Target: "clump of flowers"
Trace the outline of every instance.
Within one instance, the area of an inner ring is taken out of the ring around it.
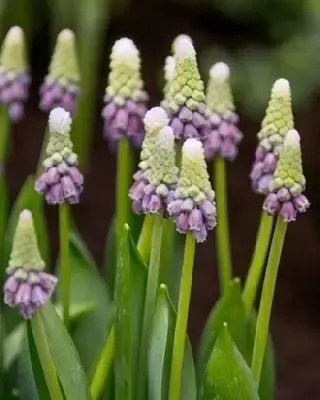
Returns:
[[[282,149],[284,138],[288,131],[293,129],[294,125],[291,104],[291,94],[290,85],[288,81],[284,79],[279,79],[274,84],[271,93],[271,97],[261,129],[258,135],[259,143],[256,151],[255,158],[250,177],[251,178],[253,190],[258,193],[264,194],[268,194],[270,185],[273,179],[273,174],[276,168],[279,155]]]
[[[47,158],[43,162],[45,172],[40,176],[36,182],[35,189],[40,193],[44,194],[47,204],[59,204],[65,202],[72,204],[78,203],[80,194],[83,189],[83,177],[78,168],[78,157],[73,151],[73,146],[70,137],[71,124],[72,122],[69,112],[61,108],[56,108],[50,112],[49,123],[50,136],[46,151]]]
[[[174,75],[171,81],[164,105],[169,116],[170,120],[170,125],[174,132],[176,139],[185,140],[189,138],[195,138],[199,140],[205,140],[208,134],[210,125],[207,116],[207,109],[205,101],[204,85],[198,70],[195,50],[189,38],[181,37],[175,46],[175,62]]]
[[[23,210],[20,214],[13,242],[13,245],[8,267],[6,270],[8,277],[4,286],[4,302],[11,307],[17,307],[22,317],[28,319],[32,317],[38,308],[42,307],[51,297],[57,283],[57,278],[50,274],[44,272],[45,263],[41,258],[39,251],[31,212],[28,210]]]
[[[110,58],[110,70],[106,92],[104,99],[105,105],[102,114],[104,121],[104,134],[107,140],[112,144],[114,144],[123,137],[127,137],[134,146],[140,147],[144,137],[143,128],[143,118],[147,110],[146,103],[148,98],[147,94],[143,89],[143,83],[140,70],[141,66],[141,62],[139,52],[133,41],[127,38],[123,38],[116,41],[113,46]]]
[[[182,159],[181,170],[177,186],[172,199],[168,206],[169,214],[174,217],[178,232],[184,233],[191,231],[197,242],[202,242],[206,240],[208,231],[213,229],[216,224],[216,215],[215,194],[211,186],[204,156],[204,151],[201,142],[195,139],[188,139],[184,144],[182,148]]]
[[[208,137],[204,143],[205,156],[209,160],[217,154],[229,161],[233,161],[238,153],[238,146],[244,136],[237,127],[238,120],[238,116],[235,112],[235,108],[231,91],[229,80],[230,71],[228,66],[224,62],[220,62],[213,65],[209,74],[209,81],[207,91],[207,104],[210,114],[210,119],[211,128]]]
[[[45,111],[50,111],[58,106],[63,108],[72,114],[76,112],[76,103],[80,93],[80,75],[76,52],[75,39],[74,33],[70,29],[65,29],[58,35],[56,44],[49,68],[49,71],[40,89],[40,94],[41,98],[40,103],[40,108]]]
[[[285,137],[283,150],[280,154],[278,163],[274,175],[274,179],[270,185],[270,192],[266,199],[263,207],[265,211],[271,215],[280,214],[285,222],[295,221],[297,213],[301,213],[306,211],[310,204],[303,192],[305,190],[306,180],[303,174],[300,143],[300,136],[296,130],[290,130]]]
[[[142,161],[140,163],[141,170],[135,176],[136,180],[131,189],[129,195],[133,201],[132,206],[134,212],[149,214],[162,213],[165,217],[167,213],[167,203],[172,199],[174,190],[176,186],[178,178],[178,169],[175,164],[175,159],[174,136],[172,129],[168,126],[158,127],[165,121],[160,118],[156,124],[154,118],[152,127],[154,133],[157,132],[154,144],[150,143],[150,139],[155,136],[149,135],[149,140],[148,153],[152,147],[151,153],[146,154],[147,147],[144,148],[145,152],[142,151],[141,156]]]
[[[10,118],[13,122],[18,122],[24,115],[24,103],[28,96],[31,79],[28,68],[26,50],[26,46],[24,34],[21,28],[17,26],[14,26],[8,32],[3,43],[0,56],[0,102],[8,107],[8,111]]]

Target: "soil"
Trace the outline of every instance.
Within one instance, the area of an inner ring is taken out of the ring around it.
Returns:
[[[317,131],[320,124],[320,99],[314,98],[307,109],[296,113],[296,126],[303,136],[303,145],[304,168],[308,183],[307,194],[312,204],[310,211],[299,217],[296,223],[290,224],[281,263],[272,318],[272,332],[277,354],[277,399],[282,400],[320,399],[320,324],[318,306],[320,287],[320,252],[318,246],[320,242],[319,221],[320,190],[319,181],[320,159],[316,150],[320,148],[320,136]],[[118,37],[128,35],[135,40],[144,57],[144,74],[152,105],[158,104],[161,96],[158,86],[156,72],[160,73],[163,61],[168,52],[172,38],[182,32],[191,33],[200,54],[203,47],[217,38],[216,32],[199,6],[195,9],[184,9],[181,2],[169,3],[156,3],[135,1],[133,6],[122,14],[111,19],[107,34],[101,70],[105,70],[112,42]],[[240,126],[245,135],[239,156],[235,162],[228,167],[228,182],[232,251],[235,273],[243,279],[252,253],[263,198],[252,193],[248,176],[252,164],[259,122],[248,119],[246,115],[241,115]],[[102,136],[101,124],[97,123],[92,133],[93,144],[89,171],[86,176],[82,202],[74,210],[79,229],[99,264],[102,259],[104,240],[114,209],[115,167],[115,155],[109,152],[108,147]],[[34,39],[33,60],[34,77],[31,96],[26,108],[26,116],[22,122],[13,128],[12,150],[7,169],[11,203],[16,196],[26,177],[35,170],[42,137],[46,126],[46,117],[38,108],[38,88],[48,62],[48,35],[44,34]],[[206,243],[198,246],[193,288],[189,332],[195,346],[207,316],[218,297],[218,284],[214,237],[210,235]],[[50,207],[47,211],[53,250],[57,252],[57,225],[56,210]],[[101,73],[97,103],[100,109],[105,77]],[[212,18],[219,30],[223,21],[217,13]],[[223,42],[225,33],[220,30],[218,39]],[[226,40],[231,41],[230,34]]]

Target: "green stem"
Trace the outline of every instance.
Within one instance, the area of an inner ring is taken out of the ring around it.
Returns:
[[[69,324],[70,295],[70,276],[69,253],[69,228],[70,224],[69,215],[69,207],[67,203],[62,203],[59,207],[59,218],[60,240],[60,285],[62,294],[63,312],[63,319],[66,327],[68,330]]]
[[[44,170],[43,165],[43,161],[45,160],[46,156],[46,150],[50,135],[49,126],[47,126],[45,131],[41,147],[40,155],[38,161],[36,171],[36,177],[39,177],[43,171]]]
[[[254,252],[248,274],[245,284],[243,292],[243,301],[245,309],[247,316],[251,315],[252,310],[256,296],[257,290],[261,277],[270,241],[274,219],[265,212],[263,211],[261,216],[259,229],[258,233]]]
[[[160,257],[162,233],[162,223],[163,221],[161,216],[155,216],[154,220],[152,238],[152,243],[150,261],[148,273],[146,292],[143,319],[142,330],[139,353],[138,382],[138,394],[137,399],[144,399],[145,395],[147,378],[147,358],[149,346],[149,338],[154,315],[160,268]]]
[[[132,159],[131,155],[128,140],[125,138],[121,138],[118,143],[117,156],[117,170],[116,193],[116,226],[117,248],[119,248],[119,244],[121,239],[121,235],[123,231],[124,224],[128,223],[130,226],[129,215],[129,200],[128,193],[129,191],[132,173]]]
[[[112,361],[114,356],[115,342],[115,338],[114,327],[112,326],[103,349],[101,353],[91,381],[90,389],[91,395],[92,400],[98,400],[101,395],[112,364]]]
[[[175,227],[174,222],[170,219],[165,219],[163,223],[163,233],[161,249],[161,258],[160,281],[161,283],[165,283],[169,290],[169,293],[172,293],[172,279],[170,279],[173,270],[172,265],[172,259],[174,247],[174,239]]]
[[[174,336],[171,367],[169,393],[169,400],[179,400],[180,398],[181,374],[183,365],[184,353],[186,338],[188,317],[192,284],[192,278],[195,250],[195,240],[191,233],[188,233],[186,237],[184,260],[182,268],[181,282],[179,299],[176,324]]]
[[[150,255],[152,238],[152,232],[154,217],[153,215],[146,215],[144,218],[143,224],[139,237],[138,241],[137,248],[142,258],[145,263],[148,263]]]
[[[225,161],[221,156],[217,156],[214,161],[214,171],[215,181],[216,199],[218,222],[216,230],[217,240],[217,251],[220,285],[220,289],[223,293],[227,290],[229,282],[232,278],[232,266],[230,244],[229,226],[228,217],[227,188],[227,180],[225,168]]]
[[[285,236],[287,227],[287,223],[283,221],[282,217],[278,216],[273,237],[264,279],[262,292],[257,319],[256,332],[253,353],[252,365],[251,367],[254,379],[255,379],[259,387],[260,378],[265,352],[268,334],[271,311],[273,301],[278,270],[284,243]]]

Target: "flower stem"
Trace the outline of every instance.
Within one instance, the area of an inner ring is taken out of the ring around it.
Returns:
[[[142,258],[145,263],[148,263],[150,255],[152,238],[152,230],[153,226],[154,216],[150,215],[146,215],[144,218],[143,224],[139,237],[138,241],[137,248]]]
[[[276,280],[284,242],[287,227],[287,223],[283,221],[282,217],[278,216],[273,237],[264,279],[262,292],[257,319],[256,331],[251,369],[252,369],[253,376],[258,386],[259,386],[260,377],[264,358],[270,320],[272,304],[274,296]]]
[[[163,223],[163,233],[161,249],[161,260],[160,275],[160,279],[161,283],[165,283],[168,288],[170,293],[172,292],[170,276],[172,269],[172,264],[171,262],[173,254],[174,246],[174,241],[175,227],[174,222],[170,219],[165,219]]]
[[[227,181],[225,167],[225,161],[221,156],[217,156],[214,161],[214,171],[216,195],[217,213],[219,221],[217,225],[217,250],[219,274],[220,286],[220,290],[224,293],[227,288],[229,283],[232,278],[232,266],[230,244],[229,226],[228,217],[227,189],[226,186]]]
[[[137,398],[141,399],[145,398],[146,385],[147,379],[147,358],[149,346],[150,333],[154,315],[160,268],[160,258],[162,234],[162,228],[163,220],[161,216],[155,216],[153,226],[151,251],[146,290],[144,309],[141,338],[139,351],[138,388],[138,394]]]
[[[117,156],[117,170],[116,193],[116,226],[117,248],[119,248],[119,244],[121,239],[121,235],[123,231],[124,224],[129,223],[129,199],[128,195],[132,172],[132,160],[128,140],[125,138],[121,138],[118,143]]]
[[[92,378],[90,388],[91,396],[92,400],[98,400],[101,395],[112,364],[112,361],[114,356],[115,342],[115,338],[114,327],[112,326],[104,346],[101,353]]]
[[[67,203],[62,203],[59,207],[59,218],[60,240],[60,284],[62,293],[63,313],[63,319],[66,327],[68,330],[69,322],[70,296],[70,278],[69,255],[69,228],[70,224],[69,217],[69,207]]]
[[[172,355],[170,379],[169,394],[169,400],[179,400],[180,398],[181,375],[183,363],[188,319],[190,301],[192,284],[192,276],[195,251],[195,240],[191,233],[187,233],[186,239],[183,265],[182,270],[180,290],[176,324],[175,330]]]
[[[263,211],[261,216],[259,229],[256,241],[255,250],[252,259],[247,278],[245,284],[243,292],[243,301],[246,313],[249,317],[251,314],[253,306],[256,296],[257,290],[261,277],[270,241],[272,231],[273,223],[274,218]]]

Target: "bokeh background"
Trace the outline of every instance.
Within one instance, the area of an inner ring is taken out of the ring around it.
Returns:
[[[253,248],[263,198],[252,193],[248,176],[253,160],[257,132],[265,110],[273,81],[282,77],[291,81],[296,127],[301,134],[305,175],[307,179],[307,193],[312,205],[307,214],[299,217],[297,223],[290,223],[281,264],[272,318],[272,331],[277,357],[277,400],[320,399],[320,320],[319,316],[320,268],[320,187],[319,183],[320,163],[320,2],[316,0],[84,0],[0,0],[0,33],[2,37],[11,25],[21,25],[27,34],[33,79],[31,95],[26,107],[26,117],[13,130],[11,152],[6,171],[12,204],[27,175],[34,173],[46,124],[46,115],[38,109],[38,88],[46,73],[56,34],[63,28],[71,28],[77,33],[80,65],[86,80],[82,107],[90,109],[89,117],[84,121],[91,133],[88,148],[89,159],[82,202],[74,208],[78,227],[98,263],[102,263],[105,238],[114,211],[115,157],[103,139],[100,113],[108,69],[108,59],[113,41],[123,36],[131,37],[140,49],[143,60],[143,75],[150,98],[150,107],[160,103],[162,92],[164,58],[168,55],[173,38],[182,32],[192,36],[198,55],[200,69],[205,82],[211,63],[219,61],[228,61],[232,72],[232,84],[244,134],[239,157],[228,168],[229,201],[233,259],[236,274],[244,278]],[[198,246],[193,290],[189,332],[195,347],[206,318],[218,296],[218,285],[214,238],[212,234],[206,243]],[[47,210],[53,254],[57,253],[57,212],[52,208]]]

